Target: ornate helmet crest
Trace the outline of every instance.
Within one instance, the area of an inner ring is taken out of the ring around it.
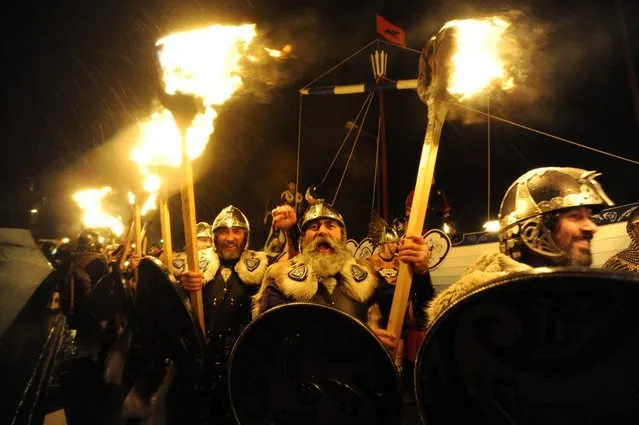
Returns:
[[[379,214],[374,213],[371,218],[371,222],[369,224],[368,232],[368,236],[375,244],[379,245],[392,242],[398,242],[400,238],[396,229],[388,225],[384,219],[378,215]]]
[[[337,221],[345,230],[345,223],[340,213],[332,206],[322,199],[318,199],[315,204],[311,205],[304,214],[301,226],[302,231],[306,230],[308,224],[316,220],[324,218],[325,219],[331,219]]]
[[[250,228],[248,220],[241,210],[231,205],[229,205],[222,210],[213,221],[212,228],[213,232],[219,228],[224,227],[238,227],[243,228],[247,230],[247,232],[250,231]]]

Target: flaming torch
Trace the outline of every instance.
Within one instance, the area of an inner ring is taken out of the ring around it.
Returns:
[[[124,231],[124,226],[121,219],[107,213],[104,209],[102,203],[104,197],[112,191],[111,187],[104,187],[100,189],[89,189],[77,192],[72,196],[83,212],[82,221],[85,228],[107,228],[111,230],[116,237],[121,236]]]
[[[133,237],[135,230],[135,216],[133,216],[130,221],[130,224],[128,232],[125,237],[121,238],[121,243],[123,247],[122,253],[120,257],[120,268],[122,271],[125,267],[125,264],[130,252],[131,248],[131,240]],[[131,207],[135,208],[136,202],[136,198],[134,193],[129,191],[127,195],[128,202]]]
[[[201,154],[213,130],[213,121],[217,115],[212,106],[223,104],[242,84],[239,63],[256,34],[255,25],[249,24],[238,26],[215,25],[202,29],[172,34],[160,40],[156,43],[163,87],[162,103],[170,111],[171,119],[164,113],[166,121],[173,121],[178,144],[171,144],[180,154],[173,157],[172,161],[180,158],[184,179],[181,189],[183,220],[186,244],[187,266],[189,271],[199,271],[196,229],[193,175],[191,161]],[[191,295],[191,304],[203,330],[204,323],[201,291]]]
[[[141,207],[140,211],[141,217],[146,219],[142,227],[141,235],[142,247],[141,252],[146,254],[146,248],[148,239],[147,234],[149,223],[149,218],[147,217],[150,212],[157,209],[157,199],[161,184],[161,180],[159,176],[147,170],[147,169],[143,167],[139,170],[144,177],[143,188],[149,195],[147,199]]]
[[[505,67],[503,44],[503,36],[510,26],[509,22],[499,16],[482,19],[455,20],[446,23],[438,33],[431,38],[422,52],[419,63],[418,96],[427,105],[428,113],[427,129],[419,166],[410,215],[406,230],[407,235],[421,235],[424,224],[442,127],[450,106],[456,102],[466,100],[479,93],[498,86],[507,90],[513,86],[512,79],[508,77]],[[413,272],[407,264],[401,262],[387,329],[400,338],[407,307]]]

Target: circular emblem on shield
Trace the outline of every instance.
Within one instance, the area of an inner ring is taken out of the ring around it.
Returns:
[[[424,237],[425,241],[430,253],[429,262],[429,270],[433,270],[437,267],[444,261],[450,250],[451,246],[451,241],[447,234],[439,229],[432,229],[425,234]]]
[[[137,302],[140,332],[143,337],[154,344],[160,352],[156,354],[170,358],[177,362],[186,362],[200,364],[203,356],[204,338],[191,309],[188,297],[174,282],[173,276],[169,275],[164,266],[160,261],[151,257],[145,257],[140,261],[138,269]]]
[[[326,306],[307,303],[293,303],[274,308],[261,315],[246,328],[239,338],[232,352],[229,364],[229,392],[236,419],[240,425],[267,424],[277,423],[282,425],[305,424],[309,425],[342,424],[400,424],[402,404],[398,376],[391,357],[375,336],[365,325],[339,310]]]

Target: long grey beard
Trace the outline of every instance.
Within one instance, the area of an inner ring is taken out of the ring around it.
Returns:
[[[310,266],[317,276],[321,278],[332,277],[338,273],[343,267],[346,262],[350,258],[350,254],[342,241],[336,242],[326,238],[320,237],[308,243],[302,243],[302,256],[306,264]],[[320,253],[317,246],[321,243],[325,243],[330,245],[334,252],[332,253]]]

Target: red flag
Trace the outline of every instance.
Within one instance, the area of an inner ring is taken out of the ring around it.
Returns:
[[[389,41],[399,45],[406,48],[405,38],[405,34],[404,30],[399,27],[392,24],[380,15],[376,15],[376,32]]]

